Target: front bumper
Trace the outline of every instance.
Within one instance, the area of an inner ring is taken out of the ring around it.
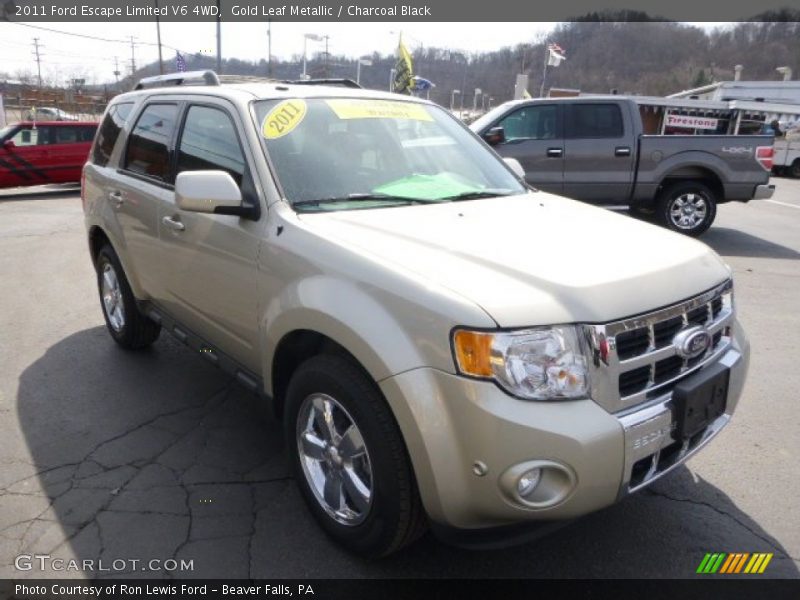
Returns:
[[[538,520],[553,521],[571,519],[608,506],[681,464],[713,438],[729,421],[741,395],[749,357],[749,344],[737,323],[731,346],[719,360],[731,369],[726,411],[695,438],[675,449],[669,394],[623,416],[611,414],[591,399],[559,402],[526,402],[511,397],[490,382],[472,380],[432,369],[417,369],[383,380],[380,384],[402,430],[413,463],[421,497],[431,520],[439,527],[476,530]],[[552,481],[553,490],[561,486],[566,493],[554,496],[556,501],[538,506],[523,505],[508,492],[508,474],[523,465],[553,465],[564,473]]]

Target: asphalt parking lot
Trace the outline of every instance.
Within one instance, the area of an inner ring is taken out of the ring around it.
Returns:
[[[702,239],[724,256],[735,271],[737,307],[753,346],[750,377],[733,423],[704,451],[655,485],[615,506],[582,519],[534,543],[502,550],[471,551],[447,547],[428,535],[406,551],[382,561],[366,562],[348,555],[330,542],[313,521],[286,469],[280,425],[263,414],[256,398],[165,333],[148,352],[133,354],[118,349],[105,331],[84,235],[80,199],[74,191],[0,192],[0,537],[0,577],[82,577],[82,572],[15,568],[16,556],[48,554],[53,558],[88,560],[193,560],[193,571],[144,571],[87,573],[91,576],[282,577],[691,577],[706,552],[774,552],[774,557],[763,577],[800,577],[800,395],[800,180],[773,178],[779,189],[772,200],[722,206],[715,225]]]

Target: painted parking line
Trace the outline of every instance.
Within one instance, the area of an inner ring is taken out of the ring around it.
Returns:
[[[800,205],[797,205],[769,199],[766,199],[765,202],[769,202],[770,203],[789,207],[797,209],[800,209]]]

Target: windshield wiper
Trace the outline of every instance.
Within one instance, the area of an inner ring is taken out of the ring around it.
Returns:
[[[437,202],[437,200],[399,196],[377,193],[354,193],[346,196],[297,201],[292,203],[293,207],[304,206],[318,206],[322,204],[344,203],[355,202],[384,201],[395,203],[412,204],[424,204]]]
[[[510,196],[515,194],[509,190],[489,189],[488,190],[470,191],[465,192],[452,196],[441,198],[442,201],[454,201],[497,197]]]

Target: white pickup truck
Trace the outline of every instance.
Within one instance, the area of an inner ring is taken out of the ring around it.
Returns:
[[[786,174],[795,178],[800,178],[800,130],[796,130],[796,134],[789,133],[783,138],[777,138],[774,143],[773,170],[778,174]]]

